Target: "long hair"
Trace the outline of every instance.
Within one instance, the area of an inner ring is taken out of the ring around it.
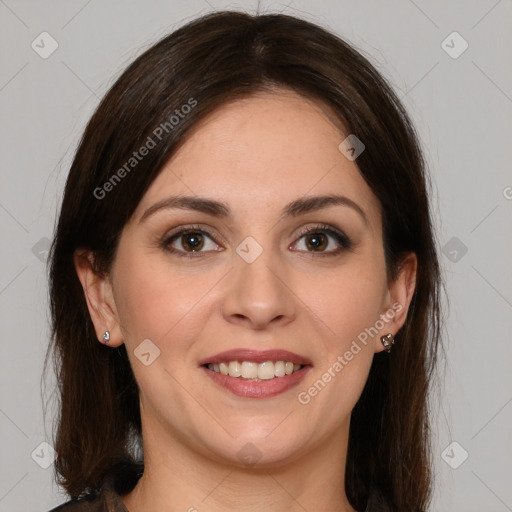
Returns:
[[[435,372],[441,326],[440,290],[442,286],[429,194],[431,186],[415,129],[391,86],[362,54],[330,31],[307,21],[281,14],[254,15],[225,11],[203,16],[184,25],[149,48],[122,73],[100,103],[85,129],[69,171],[50,255],[49,281],[52,333],[44,367],[51,355],[61,398],[54,440],[56,480],[74,498],[99,489],[108,477],[122,469],[128,476],[144,463],[135,452],[140,445],[141,433],[138,388],[123,344],[115,349],[98,343],[72,257],[77,247],[93,250],[97,272],[108,273],[115,256],[120,234],[147,189],[198,121],[230,101],[282,87],[326,104],[347,130],[364,142],[366,149],[357,159],[358,169],[382,206],[383,238],[388,279],[396,278],[404,253],[414,251],[418,259],[417,282],[405,325],[397,334],[394,352],[375,355],[365,388],[352,413],[344,487],[351,505],[362,511],[370,496],[393,512],[425,511],[432,495],[432,464],[430,446],[429,391]],[[151,140],[155,144],[143,159],[132,155]]]

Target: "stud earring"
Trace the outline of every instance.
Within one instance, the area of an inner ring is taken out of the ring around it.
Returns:
[[[387,334],[381,337],[381,341],[385,348],[388,353],[390,352],[395,340],[394,341],[394,336],[390,333]]]
[[[110,339],[110,335],[109,331],[105,331],[102,337],[103,342],[107,344],[108,344]]]

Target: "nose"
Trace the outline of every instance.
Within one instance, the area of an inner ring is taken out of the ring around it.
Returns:
[[[222,312],[226,321],[256,330],[262,330],[278,326],[283,326],[293,321],[296,314],[296,298],[292,290],[293,288],[285,270],[272,259],[271,251],[264,251],[253,263],[248,263],[235,254],[233,267],[230,273],[228,286],[222,308]]]

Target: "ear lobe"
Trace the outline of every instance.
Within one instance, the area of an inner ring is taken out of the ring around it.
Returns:
[[[376,353],[385,349],[380,338],[390,332],[394,337],[404,324],[406,320],[409,308],[411,302],[416,288],[417,270],[417,255],[413,252],[409,252],[403,259],[396,279],[388,284],[388,291],[381,318],[388,319],[378,336],[376,342]]]
[[[83,289],[90,316],[94,325],[97,338],[103,343],[102,338],[105,331],[109,331],[110,335],[109,346],[119,346],[122,342],[122,337],[119,326],[118,318],[112,291],[112,285],[108,275],[102,274],[95,270],[94,259],[94,254],[91,250],[77,249],[74,254],[74,260],[75,268]]]

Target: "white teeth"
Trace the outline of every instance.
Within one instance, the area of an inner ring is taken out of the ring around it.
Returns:
[[[232,377],[241,377],[245,379],[259,380],[269,380],[275,377],[283,377],[291,374],[301,369],[303,365],[294,364],[293,362],[275,361],[267,361],[259,364],[254,362],[244,361],[232,361],[228,362],[222,362],[219,364],[208,364],[207,368],[223,375],[228,375]]]
[[[273,362],[269,361],[268,362],[264,362],[259,364],[258,367],[258,378],[262,380],[269,380],[275,377],[275,367]]]
[[[258,377],[258,364],[254,362],[250,362],[244,361],[241,365],[241,375],[242,377],[247,379],[256,378]]]
[[[275,376],[278,377],[282,377],[286,374],[285,371],[285,363],[282,361],[277,361],[275,364]]]
[[[223,362],[219,364],[220,373],[224,375],[228,375],[229,373],[229,368],[227,364]]]
[[[241,375],[241,366],[238,361],[233,361],[229,362],[229,375],[232,377],[240,377]],[[215,372],[214,364],[212,368]]]

